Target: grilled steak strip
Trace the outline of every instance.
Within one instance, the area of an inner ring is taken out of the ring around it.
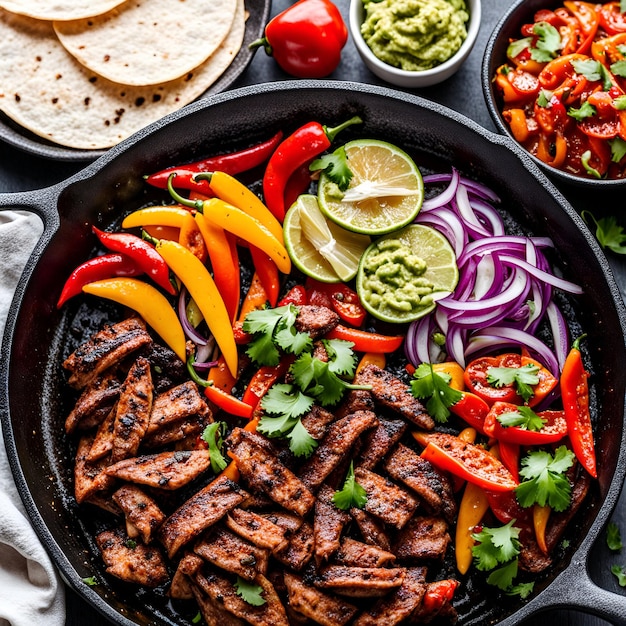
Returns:
[[[369,390],[353,389],[348,391],[344,399],[335,414],[337,420],[358,411],[375,411],[375,406],[373,396]]]
[[[444,556],[450,541],[447,524],[443,518],[430,516],[414,516],[397,536],[393,551],[400,560],[441,560]]]
[[[343,537],[340,547],[334,558],[335,563],[341,565],[371,567],[385,567],[393,563],[396,559],[395,554],[372,545],[358,541],[349,537]]]
[[[286,531],[278,525],[252,511],[240,508],[235,508],[225,517],[225,523],[228,528],[257,546],[271,550],[275,549],[285,542]]]
[[[304,583],[301,577],[285,571],[284,580],[287,589],[289,605],[292,609],[323,626],[344,626],[352,620],[358,609],[353,605],[344,600],[331,595]]]
[[[121,382],[111,371],[103,373],[95,378],[89,386],[84,389],[65,421],[65,430],[68,435],[78,429],[82,430],[92,428],[100,423],[102,416],[106,416],[119,397]]]
[[[88,457],[93,441],[93,435],[84,435],[79,441],[75,459],[74,474],[74,485],[75,497],[78,504],[82,503],[93,496],[98,492],[106,490],[114,484],[115,479],[104,472],[109,462],[108,457],[95,462],[89,462]]]
[[[163,557],[159,549],[153,546],[146,546],[141,543],[129,544],[129,539],[120,529],[103,531],[96,536],[96,542],[101,552],[103,560],[107,567],[106,572],[125,581],[152,588],[162,585],[168,581],[169,577]]]
[[[384,464],[384,468],[393,479],[402,483],[415,492],[426,505],[430,513],[442,513],[446,520],[451,523],[455,520],[457,507],[450,480],[437,471],[431,463],[406,446],[400,444],[395,449]]]
[[[110,454],[113,448],[115,419],[116,417],[116,409],[113,407],[97,429],[94,439],[87,458],[89,461],[94,462]]]
[[[229,437],[230,449],[236,460],[239,471],[251,489],[258,489],[267,495],[274,501],[290,511],[302,516],[306,515],[314,506],[315,498],[302,481],[299,479],[263,446],[258,443],[248,432],[240,428],[235,428]]]
[[[159,394],[155,397],[146,434],[151,436],[159,429],[179,420],[196,415],[205,415],[209,409],[206,402],[199,392],[197,385],[192,381],[186,381]]]
[[[340,318],[336,312],[324,306],[310,305],[301,305],[297,307],[298,312],[295,323],[295,327],[298,332],[308,333],[314,340],[323,336],[338,325]]]
[[[153,535],[165,519],[165,515],[161,510],[155,501],[139,488],[136,485],[124,485],[112,494],[112,498],[124,513],[127,525],[127,534],[132,538],[140,534],[143,543],[147,544],[151,542]]]
[[[301,422],[304,427],[313,438],[320,441],[324,436],[328,427],[335,419],[334,414],[318,405],[313,405],[310,411],[301,418]]]
[[[112,462],[116,462],[136,455],[148,425],[152,408],[153,392],[150,363],[143,357],[139,357],[132,365],[122,386],[116,408],[113,445],[111,455]]]
[[[191,584],[192,597],[195,597],[197,603],[204,622],[209,626],[243,626],[246,622],[227,611],[218,600],[215,600],[203,592],[196,584]]]
[[[345,511],[339,509],[331,502],[335,491],[330,487],[324,484],[319,492],[315,506],[313,523],[314,533],[315,559],[318,566],[323,562],[328,561],[333,554],[338,550],[340,546],[341,536],[346,525],[350,520],[350,515]]]
[[[211,411],[207,411],[206,415],[194,415],[187,419],[182,419],[162,427],[145,436],[142,443],[143,447],[151,449],[161,448],[166,446],[170,446],[174,444],[191,446],[191,442],[201,435],[205,427],[213,421]]]
[[[407,568],[402,585],[386,598],[378,600],[372,607],[367,609],[353,622],[353,626],[379,626],[383,624],[387,626],[394,626],[409,618],[416,609],[420,607],[427,587],[425,580],[426,568],[422,567]]]
[[[367,544],[376,546],[384,550],[390,550],[391,546],[391,542],[382,522],[362,509],[352,508],[350,511],[351,516],[357,524],[362,537]]]
[[[106,470],[107,474],[126,481],[167,490],[175,490],[187,484],[199,476],[210,467],[210,455],[208,450],[201,449],[192,451],[174,451],[125,459],[109,466]]]
[[[377,419],[374,413],[369,411],[360,411],[335,422],[329,427],[326,435],[311,457],[304,463],[298,474],[304,484],[313,491],[317,489],[349,453],[352,447],[362,433],[373,427],[377,424]]]
[[[269,554],[267,550],[258,547],[226,529],[219,526],[215,526],[197,542],[194,548],[194,552],[215,566],[219,568],[237,575],[246,580],[253,581],[258,573],[266,574]]]
[[[309,522],[304,521],[291,537],[286,545],[280,547],[274,551],[273,556],[279,561],[290,568],[295,571],[300,571],[312,559],[314,551],[314,532],[313,527]]]
[[[378,424],[375,429],[368,433],[365,439],[362,451],[355,460],[355,465],[368,469],[373,470],[380,461],[387,456],[393,448],[395,444],[399,442],[408,426],[407,422],[403,420],[392,420],[379,417]]]
[[[392,410],[399,414],[410,422],[425,430],[432,430],[435,424],[433,419],[427,412],[421,402],[412,395],[408,386],[388,371],[370,363],[355,376],[354,383],[360,385],[371,385],[371,392],[376,403]]]
[[[354,472],[356,482],[364,488],[367,495],[367,499],[364,509],[384,522],[398,529],[402,528],[411,518],[419,502],[410,494],[390,481],[371,471],[363,468],[356,468]]]
[[[69,385],[77,389],[83,389],[93,382],[101,373],[117,364],[130,354],[146,345],[150,344],[152,340],[146,329],[145,323],[139,317],[131,317],[121,322],[106,326],[89,340],[81,345],[63,362],[63,366],[70,374],[68,381]]]
[[[165,547],[170,558],[184,545],[194,539],[202,532],[215,523],[245,499],[247,494],[240,486],[222,475],[199,491],[183,504],[169,517],[165,521],[159,530],[159,537]]]
[[[314,578],[313,583],[316,587],[331,590],[339,594],[357,598],[379,597],[400,586],[405,578],[406,568],[387,568],[351,567],[340,565],[329,565],[320,570]]]

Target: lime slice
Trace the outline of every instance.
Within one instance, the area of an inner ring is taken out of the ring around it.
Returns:
[[[412,224],[396,232],[383,236],[369,246],[362,257],[356,280],[357,291],[364,307],[376,318],[393,323],[404,323],[416,320],[432,311],[436,305],[436,301],[452,292],[458,283],[459,274],[454,251],[448,241],[439,231],[424,225]]]
[[[349,142],[344,146],[349,168],[353,175],[347,190],[342,192],[326,173],[322,173],[319,180],[318,197],[320,208],[327,217],[344,228],[355,232],[376,235],[384,234],[400,228],[412,222],[421,208],[424,196],[424,188],[421,173],[409,155],[399,148],[384,141],[369,139],[360,139]]]

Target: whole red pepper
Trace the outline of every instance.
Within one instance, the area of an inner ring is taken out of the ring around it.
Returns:
[[[564,364],[560,380],[561,393],[571,446],[578,460],[591,476],[597,477],[595,449],[589,406],[588,373],[584,367],[579,347],[582,337],[575,340]]]
[[[264,47],[267,54],[273,57],[281,68],[290,75],[301,78],[322,78],[334,71],[340,62],[341,52],[347,41],[348,31],[340,12],[334,3],[329,0],[300,0],[276,16],[266,25],[264,37],[250,44],[249,49]]]
[[[111,251],[123,253],[132,259],[157,284],[172,295],[176,293],[169,276],[169,269],[163,258],[150,243],[131,233],[121,232],[114,233],[102,231],[92,225],[93,232],[104,246]]]
[[[282,222],[284,218],[286,209],[285,202],[285,193],[290,178],[294,172],[303,165],[329,148],[336,135],[347,126],[363,122],[360,117],[356,116],[333,128],[329,128],[317,122],[309,122],[300,127],[282,141],[269,159],[263,179],[263,191],[265,203],[275,217]]]

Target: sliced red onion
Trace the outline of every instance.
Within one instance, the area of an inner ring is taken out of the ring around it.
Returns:
[[[184,332],[188,339],[189,339],[198,345],[204,345],[207,343],[207,339],[198,332],[190,323],[186,312],[187,300],[186,300],[188,293],[185,287],[182,287],[179,294],[177,310],[180,321]]]
[[[555,350],[555,354],[559,367],[559,371],[562,371],[566,359],[570,349],[569,333],[566,321],[561,311],[552,300],[546,306],[546,315],[550,325],[552,334],[554,338]]]
[[[570,293],[579,295],[583,293],[582,287],[576,284],[558,277],[534,266],[521,259],[502,254],[499,258],[503,263],[515,265],[523,269],[535,278],[562,290]]]
[[[454,168],[452,168],[452,174],[450,177],[450,183],[446,189],[437,196],[424,200],[420,212],[427,212],[432,209],[447,205],[451,202],[457,193],[460,177],[458,171]],[[424,181],[426,184],[428,177],[424,177]]]

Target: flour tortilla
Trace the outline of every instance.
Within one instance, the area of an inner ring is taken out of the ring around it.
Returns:
[[[237,0],[129,0],[120,6],[104,14],[88,19],[54,22],[54,27],[60,41],[70,54],[86,67],[111,81],[126,85],[141,86],[159,84],[177,79],[206,61],[220,45],[230,30],[234,18]]]
[[[102,149],[111,147],[143,127],[194,100],[208,89],[229,66],[242,45],[245,28],[244,0],[237,0],[237,9],[234,23],[225,41],[207,61],[181,79],[153,87],[126,87],[108,81],[80,65],[59,42],[50,23],[13,14],[0,10],[0,110],[24,128],[57,144],[80,149]]]
[[[127,0],[12,0],[0,0],[0,8],[23,15],[44,20],[72,20],[86,18],[104,13],[127,1]]]

